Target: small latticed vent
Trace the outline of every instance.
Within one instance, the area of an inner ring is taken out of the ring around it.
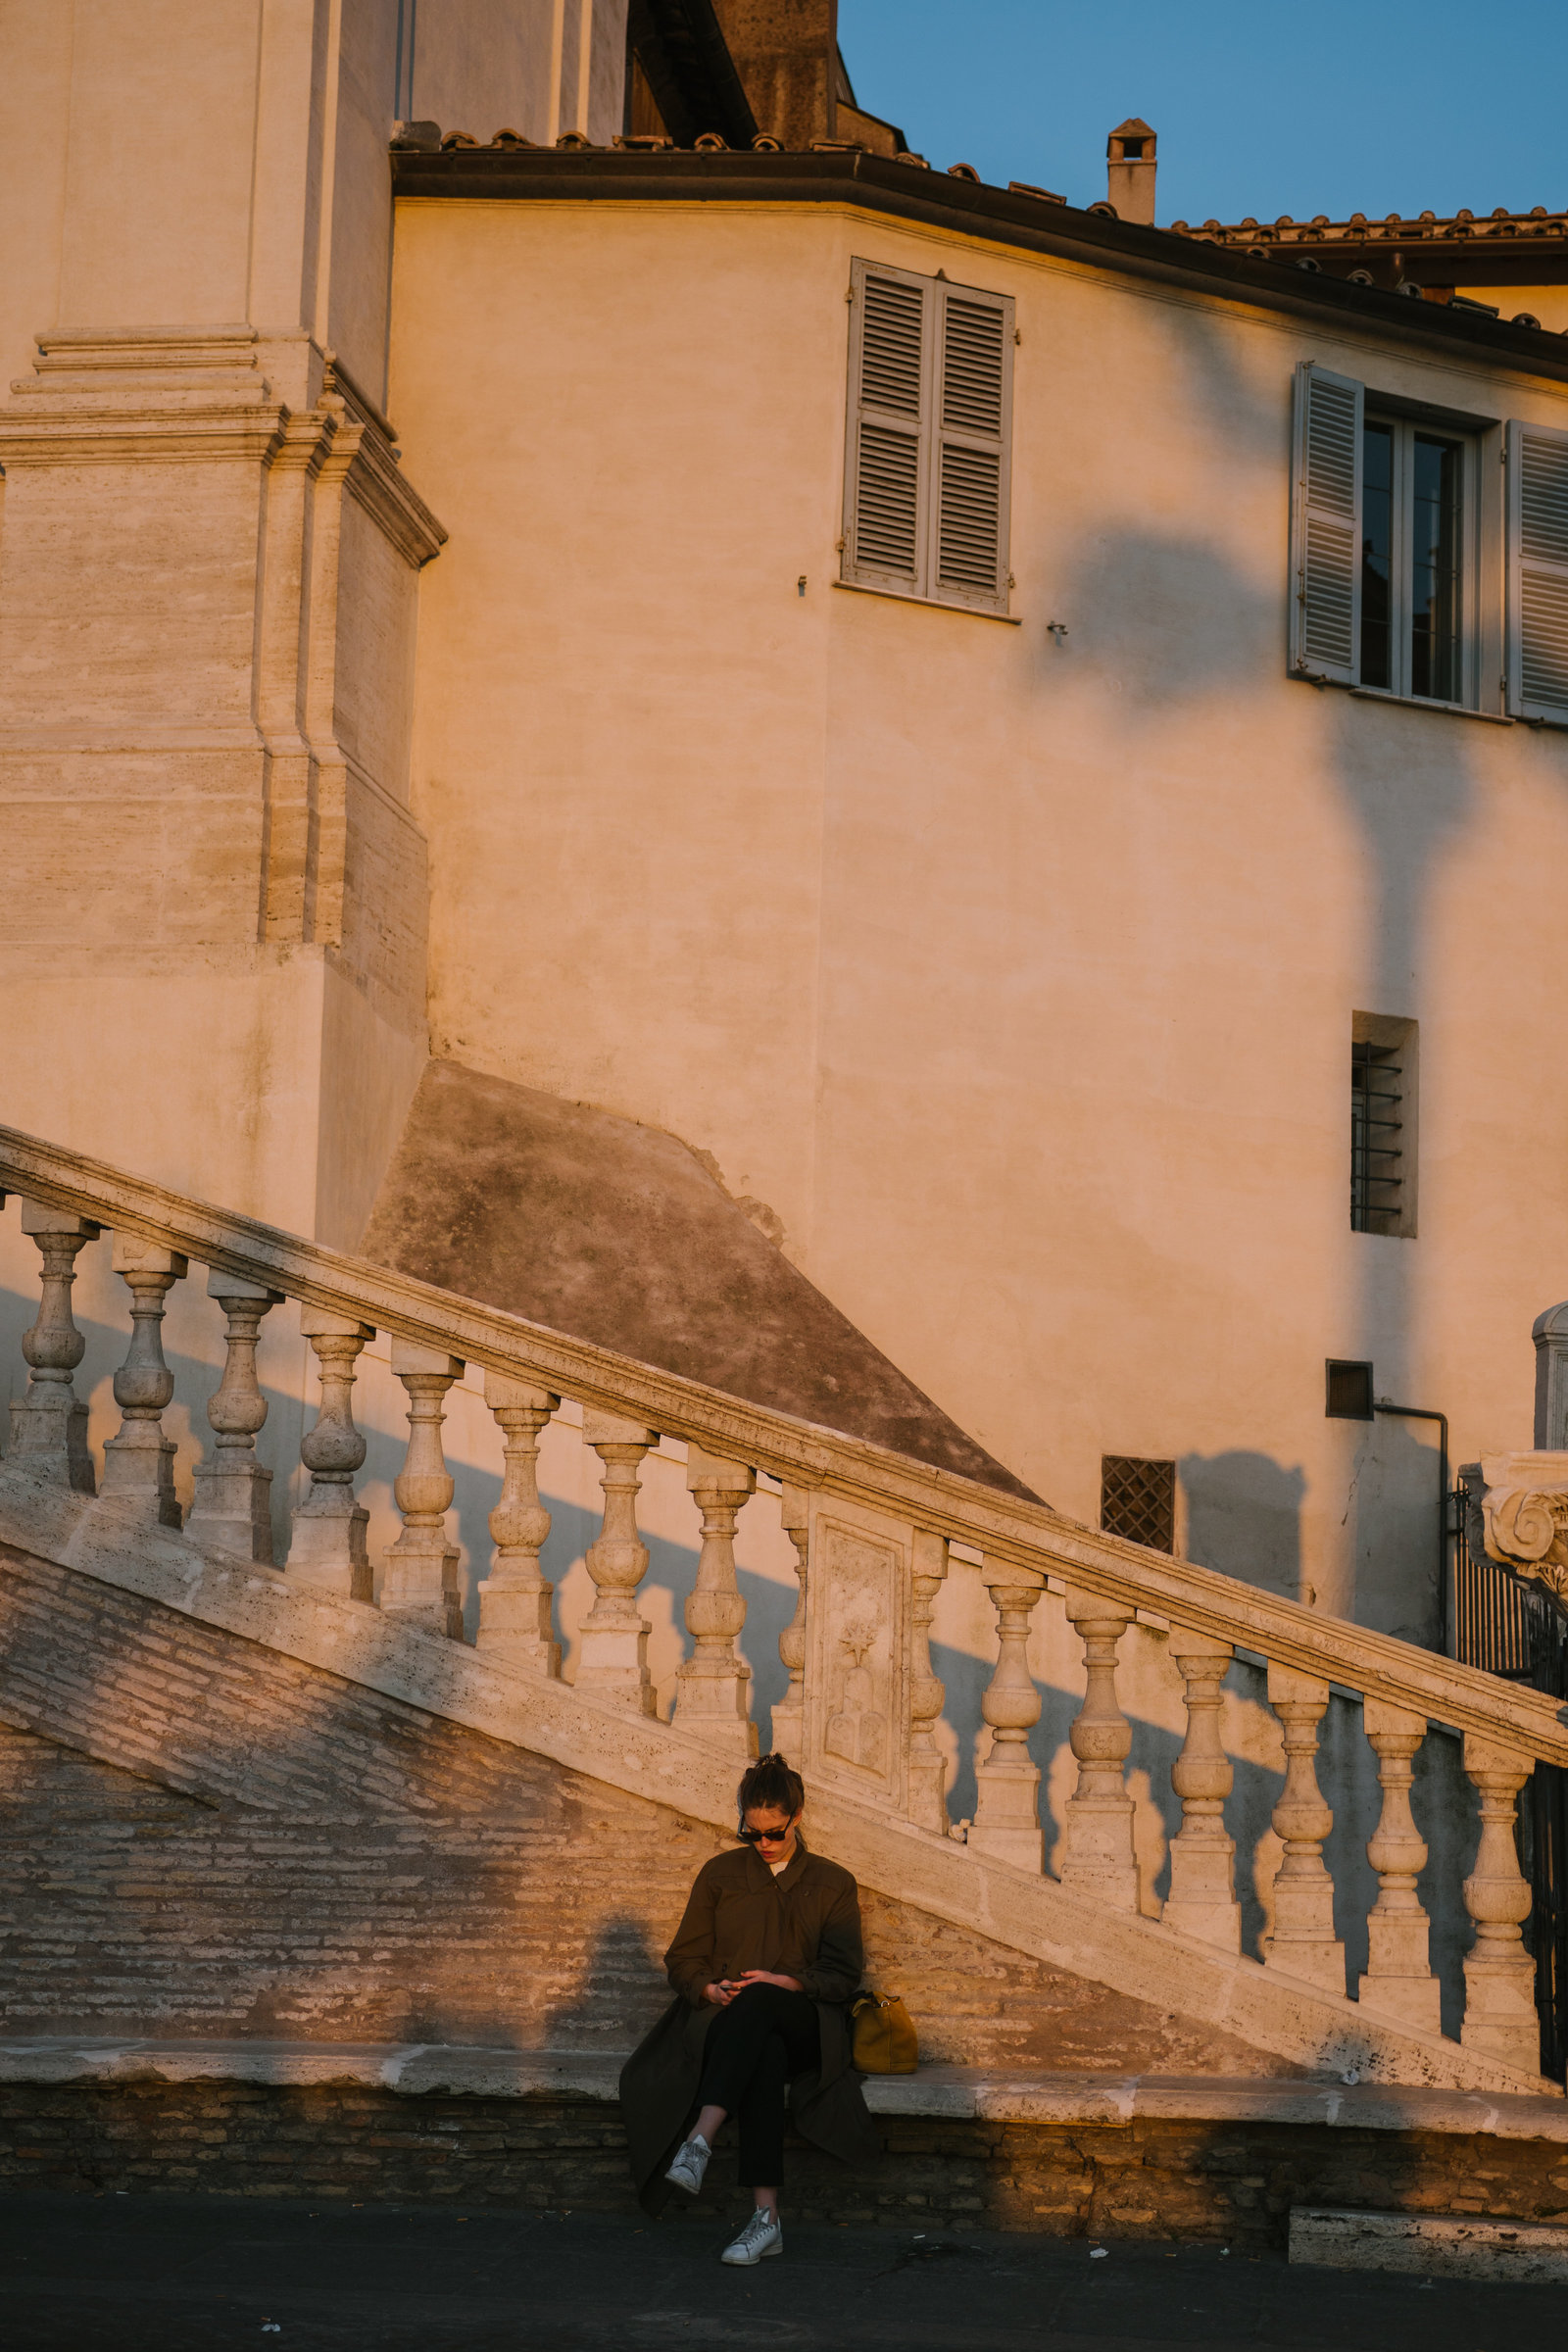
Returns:
[[[1000,456],[949,442],[942,447],[938,570],[942,585],[994,593],[998,584],[998,545],[1000,514]]]
[[[943,424],[1000,435],[1003,417],[1004,318],[996,304],[978,304],[952,294],[946,304],[943,396]]]
[[[924,297],[920,287],[868,275],[865,280],[861,387],[861,404],[916,418],[920,406]]]
[[[861,564],[914,576],[916,566],[919,445],[914,436],[863,421],[860,428],[856,540],[858,559]]]
[[[1102,1460],[1101,1523],[1103,1532],[1169,1553],[1174,1551],[1175,1461],[1103,1455]]]

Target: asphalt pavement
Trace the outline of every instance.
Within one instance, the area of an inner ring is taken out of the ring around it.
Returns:
[[[520,2218],[491,2209],[322,2205],[281,2200],[28,2194],[0,2199],[0,2341],[12,2352],[662,2352],[671,2347],[756,2347],[758,2352],[1162,2352],[1165,2347],[1204,2346],[1207,2352],[1496,2352],[1558,2341],[1568,2307],[1563,2289],[1311,2270],[1215,2248],[1057,2239],[998,2233],[787,2225],[784,2257],[744,2272],[716,2260],[728,2232],[695,2216],[654,2224],[594,2216]]]

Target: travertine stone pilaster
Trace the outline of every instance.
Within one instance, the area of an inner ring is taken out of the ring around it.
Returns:
[[[637,1609],[635,1596],[650,1556],[638,1537],[636,1523],[637,1468],[659,1435],[654,1430],[608,1413],[584,1410],[583,1441],[597,1452],[605,1469],[601,1482],[605,1500],[601,1535],[584,1557],[596,1590],[595,1603],[582,1623],[575,1688],[634,1714],[654,1715],[656,1698],[646,1660],[650,1627]]]
[[[909,1820],[946,1838],[950,1832],[945,1790],[946,1761],[932,1737],[945,1701],[945,1686],[932,1669],[929,1635],[936,1597],[949,1571],[948,1540],[929,1531],[915,1530],[912,1550],[909,1707],[910,1721],[907,1784],[907,1811]]]
[[[194,1542],[271,1565],[273,1552],[270,1501],[271,1473],[257,1458],[255,1441],[269,1414],[257,1378],[256,1357],[261,1320],[283,1294],[215,1269],[209,1276],[208,1295],[225,1309],[226,1350],[223,1379],[207,1406],[207,1418],[218,1439],[214,1457],[196,1466],[194,1495],[186,1531]]]
[[[1533,1771],[1533,1758],[1467,1732],[1463,1744],[1464,1769],[1480,1794],[1481,1834],[1474,1866],[1462,1888],[1467,1909],[1476,1927],[1476,1942],[1465,1959],[1466,2004],[1461,2042],[1510,2065],[1535,2073],[1540,2066],[1540,2028],[1535,2006],[1535,1965],[1522,1943],[1521,1927],[1533,1909],[1531,1889],[1520,1872],[1514,1830],[1517,1794]]]
[[[354,1424],[352,1402],[356,1361],[366,1343],[374,1336],[374,1326],[307,1306],[301,1312],[301,1328],[319,1363],[320,1398],[316,1423],[301,1443],[301,1458],[312,1477],[309,1491],[294,1512],[286,1573],[296,1581],[369,1603],[374,1583],[367,1547],[368,1510],[356,1500],[353,1482],[366,1457],[367,1442]]]
[[[445,1516],[453,1498],[454,1483],[446,1469],[441,1441],[445,1395],[464,1370],[463,1359],[394,1337],[391,1348],[391,1369],[408,1393],[409,1444],[402,1472],[394,1482],[394,1494],[404,1521],[402,1532],[385,1552],[381,1606],[386,1615],[457,1641],[463,1638],[463,1610],[457,1576],[461,1554],[448,1536]]]
[[[1069,1589],[1065,1610],[1083,1642],[1087,1673],[1086,1696],[1068,1736],[1079,1769],[1077,1788],[1067,1806],[1060,1882],[1116,1909],[1137,1911],[1139,1888],[1134,1839],[1134,1804],[1122,1777],[1133,1735],[1115,1692],[1116,1649],[1133,1617],[1133,1610],[1089,1593]]]
[[[102,1233],[100,1224],[24,1200],[22,1203],[22,1230],[33,1238],[42,1258],[40,1306],[36,1319],[23,1336],[22,1349],[30,1371],[26,1395],[11,1404],[13,1459],[36,1478],[88,1494],[94,1493],[94,1474],[87,1443],[87,1407],[75,1395],[72,1375],[85,1352],[85,1340],[74,1324],[71,1307],[75,1259],[82,1247]]]
[[[756,1488],[752,1469],[705,1451],[693,1442],[688,1445],[687,1484],[702,1513],[702,1544],[696,1580],[683,1613],[696,1646],[678,1671],[673,1720],[680,1728],[750,1758],[758,1753],[758,1733],[750,1717],[751,1671],[735,1647],[746,1620],[746,1604],[736,1580],[733,1538],[737,1514]]]
[[[1013,1567],[982,1570],[997,1612],[999,1627],[999,1662],[982,1699],[982,1715],[993,1732],[989,1754],[976,1764],[977,1810],[966,1840],[971,1847],[1036,1873],[1043,1871],[1043,1838],[1038,1811],[1039,1769],[1028,1753],[1028,1735],[1041,1716],[1041,1698],[1028,1665],[1027,1646],[1031,1616],[1043,1587]]]
[[[1428,1918],[1416,1891],[1417,1879],[1427,1860],[1428,1849],[1415,1825],[1410,1803],[1414,1757],[1426,1735],[1426,1718],[1370,1697],[1364,1701],[1364,1729],[1378,1759],[1383,1800],[1380,1822],[1365,1850],[1381,1884],[1378,1900],[1368,1918],[1369,1963],[1357,1989],[1361,2004],[1434,2034],[1441,2031],[1441,1985],[1430,1966]]]
[[[164,1435],[161,1416],[173,1396],[174,1382],[163,1355],[161,1329],[168,1290],[188,1272],[184,1255],[144,1242],[134,1234],[115,1234],[113,1265],[131,1291],[132,1335],[125,1361],[114,1377],[113,1394],[123,1414],[121,1429],[106,1445],[102,1494],[119,1504],[135,1508],[157,1523],[179,1529],[182,1515],[173,1487],[174,1442]]]
[[[539,1554],[553,1522],[540,1500],[537,1480],[539,1436],[561,1403],[557,1394],[487,1369],[484,1384],[485,1399],[503,1432],[505,1468],[501,1499],[489,1515],[488,1528],[497,1547],[489,1576],[478,1584],[480,1613],[475,1645],[492,1659],[551,1678],[560,1676],[561,1650],[553,1636],[554,1586],[540,1574]]]
[[[1183,1677],[1188,1724],[1183,1749],[1172,1769],[1172,1784],[1183,1804],[1183,1826],[1171,1844],[1169,1892],[1161,1917],[1176,1932],[1238,1952],[1241,1941],[1241,1913],[1234,1889],[1234,1841],[1224,1827],[1224,1807],[1235,1778],[1220,1736],[1221,1686],[1234,1654],[1231,1644],[1177,1627],[1169,1637],[1169,1652]]]
[[[1267,1698],[1284,1725],[1287,1781],[1272,1815],[1272,1826],[1284,1843],[1284,1853],[1274,1889],[1274,1928],[1265,1952],[1265,1966],[1340,1994],[1347,1992],[1344,1945],[1334,1935],[1334,1887],[1320,1850],[1333,1826],[1333,1813],[1321,1795],[1316,1774],[1318,1727],[1330,1701],[1329,1684],[1298,1672],[1269,1664]]]
[[[797,1552],[798,1598],[793,1617],[779,1638],[779,1655],[790,1679],[783,1696],[772,1709],[771,1746],[798,1764],[805,1748],[805,1704],[804,1678],[808,1644],[808,1589],[809,1534],[809,1498],[808,1490],[786,1485],[782,1492],[781,1522]]]

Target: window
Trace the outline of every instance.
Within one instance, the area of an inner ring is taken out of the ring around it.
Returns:
[[[852,267],[850,385],[842,577],[844,582],[967,609],[1005,614],[1008,595],[1007,529],[1013,308],[1009,298],[858,261]]]
[[[1494,420],[1418,413],[1371,393],[1360,383],[1305,362],[1297,371],[1292,534],[1291,667],[1298,675],[1405,700],[1496,711],[1499,699],[1512,716],[1568,725],[1568,431],[1514,421],[1498,436]],[[1499,534],[1507,584],[1505,600],[1494,591]],[[1500,508],[1492,484],[1506,483]],[[1505,472],[1494,462],[1500,437]]]
[[[1409,698],[1458,702],[1465,700],[1461,633],[1461,554],[1468,444],[1393,418],[1367,417],[1362,427],[1363,490],[1361,564],[1360,683]]]
[[[1169,1553],[1174,1551],[1175,1493],[1175,1462],[1171,1461],[1107,1455],[1102,1457],[1101,1525],[1103,1532]]]
[[[1352,1231],[1407,1238],[1415,1237],[1416,1143],[1416,1057],[1417,1026],[1414,1022],[1359,1013],[1353,1015],[1350,1053],[1350,1223]]]

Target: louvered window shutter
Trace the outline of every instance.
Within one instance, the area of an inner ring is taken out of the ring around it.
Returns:
[[[1294,670],[1350,685],[1358,683],[1361,593],[1363,385],[1305,362],[1297,369],[1292,531],[1291,663]]]
[[[844,570],[846,580],[920,593],[924,589],[933,292],[931,282],[904,271],[874,268],[858,261],[854,264]]]
[[[1508,426],[1507,541],[1507,708],[1517,716],[1568,723],[1568,431],[1512,421]]]
[[[1007,610],[1007,463],[1012,421],[1012,303],[1003,294],[977,294],[968,286],[938,286],[937,358],[941,394],[932,469],[931,589],[946,604],[973,605],[990,613]]]

